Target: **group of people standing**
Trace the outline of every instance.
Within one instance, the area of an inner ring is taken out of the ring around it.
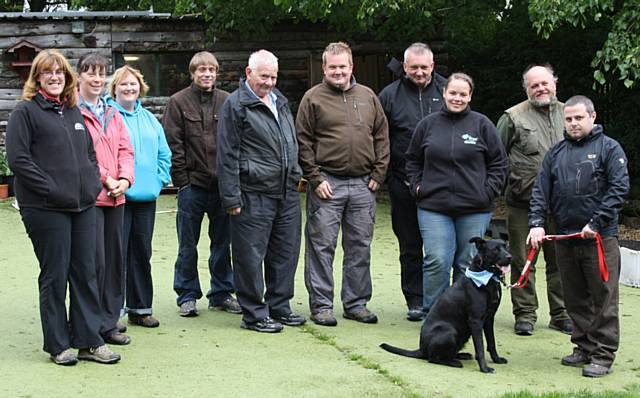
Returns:
[[[157,321],[150,316],[153,294],[150,263],[156,199],[162,187],[168,184],[171,156],[162,127],[149,111],[141,107],[139,98],[148,88],[140,72],[126,65],[116,70],[109,86],[109,94],[103,98],[109,61],[98,53],[88,53],[80,58],[75,73],[62,54],[55,50],[43,50],[34,59],[23,93],[23,99],[11,114],[7,128],[6,144],[10,165],[16,176],[16,194],[22,218],[40,265],[39,285],[41,317],[45,350],[56,364],[73,365],[80,359],[110,364],[121,360],[105,343],[121,345],[130,344],[131,338],[125,334],[126,326],[118,321],[126,304],[130,322],[147,326],[157,326]],[[70,306],[68,315],[65,304],[67,287],[70,295]],[[77,356],[70,347],[79,348]]]
[[[576,350],[561,363],[573,366],[588,364],[582,374],[599,377],[610,372],[618,342],[617,299],[617,214],[628,190],[626,159],[618,143],[602,134],[590,99],[574,96],[563,106],[555,96],[556,77],[549,65],[535,65],[524,70],[523,85],[529,99],[505,111],[496,127],[487,117],[470,109],[475,82],[465,73],[454,73],[447,79],[434,72],[434,55],[427,45],[415,42],[405,50],[400,77],[377,94],[354,80],[352,51],[344,42],[330,43],[322,54],[323,81],[306,91],[294,120],[287,98],[277,89],[278,59],[270,51],[260,50],[250,56],[238,89],[230,94],[215,87],[219,65],[213,53],[199,52],[190,60],[191,85],[170,97],[161,124],[138,101],[148,87],[138,71],[126,65],[115,72],[107,99],[101,98],[108,61],[93,53],[78,62],[78,89],[67,61],[57,51],[42,51],[35,60],[21,101],[8,122],[7,145],[23,219],[42,269],[39,280],[45,349],[57,364],[70,364],[82,358],[111,364],[120,358],[103,343],[126,344],[130,342],[118,320],[122,307],[128,311],[130,323],[153,328],[159,324],[151,315],[152,295],[150,264],[155,202],[161,188],[171,180],[178,189],[177,229],[179,248],[173,278],[180,316],[198,316],[197,300],[203,297],[197,269],[197,248],[204,213],[208,214],[210,242],[208,307],[242,315],[241,328],[271,333],[307,322],[290,308],[301,241],[301,213],[299,191],[306,191],[304,274],[312,322],[322,326],[335,326],[333,260],[340,230],[343,250],[341,299],[344,319],[376,324],[378,316],[367,307],[372,295],[370,267],[377,189],[387,181],[391,203],[392,225],[400,246],[401,283],[410,321],[421,321],[452,280],[462,278],[476,251],[469,239],[486,234],[497,197],[506,192],[509,237],[514,256],[512,279],[516,280],[525,262],[526,245],[544,245],[552,328],[572,335]],[[536,317],[535,280],[530,276],[529,290],[511,290],[516,334],[532,335]],[[593,274],[596,232],[602,236],[610,277],[605,283]],[[583,240],[566,242],[557,252],[545,233],[582,233]],[[72,298],[68,329],[64,303],[67,280]],[[77,358],[69,347],[80,348]]]

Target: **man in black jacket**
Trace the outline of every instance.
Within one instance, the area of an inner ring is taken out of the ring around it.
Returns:
[[[415,200],[410,193],[405,168],[405,154],[415,127],[419,121],[433,112],[440,110],[442,106],[442,88],[445,82],[445,78],[434,72],[434,64],[433,53],[427,45],[422,43],[414,43],[405,50],[403,66],[404,73],[401,77],[384,88],[378,95],[389,124],[389,137],[391,149],[391,162],[387,181],[391,205],[392,228],[398,240],[400,252],[401,278],[401,287],[408,307],[407,320],[418,321],[424,319],[423,304],[423,244],[418,225]]]
[[[231,238],[237,296],[244,315],[240,327],[261,332],[273,333],[282,331],[283,325],[296,326],[304,324],[307,319],[292,312],[290,302],[294,292],[294,280],[299,254],[301,235],[301,220],[299,196],[295,188],[302,174],[297,162],[298,149],[293,118],[286,99],[275,87],[278,69],[277,57],[265,50],[260,50],[250,55],[245,79],[241,79],[238,89],[232,93],[222,107],[219,128],[217,158],[219,185],[223,207],[231,217]]]
[[[544,228],[546,215],[550,212],[556,222],[559,234],[581,233],[582,239],[559,240],[556,246],[558,265],[561,275],[566,307],[574,326],[571,340],[574,345],[573,353],[562,358],[562,365],[581,367],[587,363],[582,372],[583,376],[600,377],[610,373],[619,344],[618,285],[620,266],[620,255],[617,237],[618,233],[618,215],[629,189],[629,181],[626,156],[618,142],[604,135],[602,126],[594,124],[596,116],[593,104],[586,96],[575,96],[566,101],[564,106],[565,126],[565,138],[549,150],[544,159],[533,189],[529,217],[530,231],[526,241],[536,248],[542,244],[546,232]],[[604,259],[599,253],[600,241]]]
[[[216,171],[216,150],[218,115],[219,110],[229,94],[214,87],[219,65],[214,55],[206,51],[195,54],[190,62],[189,69],[194,83],[170,97],[163,118],[163,126],[172,154],[171,176],[173,185],[179,188],[176,224],[179,244],[179,250],[174,273],[174,287],[181,316],[190,317],[198,315],[196,300],[202,297],[198,273],[198,253],[197,248],[203,218],[206,212],[209,220],[210,253],[209,257],[210,289],[207,295],[210,309],[218,308],[238,315],[241,311],[236,299],[231,295],[234,291],[233,274],[231,269],[229,219],[221,204]]]

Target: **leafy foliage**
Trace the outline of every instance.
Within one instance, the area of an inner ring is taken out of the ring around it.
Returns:
[[[533,24],[539,34],[547,39],[554,30],[565,24],[584,29],[591,21],[602,24],[611,28],[600,50],[596,52],[592,62],[592,67],[596,69],[593,74],[595,81],[601,86],[605,86],[608,77],[618,77],[628,89],[632,87],[640,80],[640,2],[633,0],[620,1],[612,0],[602,0],[598,1],[590,0],[559,1],[555,0],[530,0],[529,10]]]

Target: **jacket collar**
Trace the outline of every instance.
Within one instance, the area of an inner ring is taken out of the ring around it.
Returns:
[[[591,132],[581,139],[577,141],[573,139],[567,134],[566,129],[565,130],[563,134],[564,134],[564,138],[568,141],[577,144],[582,144],[591,141],[595,139],[600,135],[604,133],[602,125],[597,124],[596,123],[591,131]]]
[[[470,104],[468,104],[466,108],[460,112],[455,113],[448,110],[446,106],[446,101],[441,109],[441,113],[448,117],[454,118],[458,117],[462,117],[470,113],[471,109]]]
[[[200,101],[208,100],[214,96],[215,88],[215,87],[210,91],[205,91],[201,89],[193,82],[192,82],[190,86],[191,91],[198,97]]]
[[[345,90],[342,90],[330,84],[323,78],[323,84],[330,89],[336,92],[341,93],[346,92],[352,89],[356,86],[357,83],[354,75],[352,75],[349,83],[349,87]]]
[[[261,105],[267,106],[259,100],[254,94],[249,91],[246,85],[246,78],[241,78],[239,82],[238,92],[239,100],[240,104],[244,106],[251,107]],[[281,110],[282,106],[288,103],[287,98],[275,87],[272,92],[276,97],[277,110]]]

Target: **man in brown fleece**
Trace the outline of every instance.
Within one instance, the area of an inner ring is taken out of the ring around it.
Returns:
[[[339,229],[342,224],[343,271],[341,296],[345,318],[367,323],[377,323],[377,316],[365,307],[371,297],[370,252],[375,214],[375,192],[384,180],[389,160],[388,124],[381,104],[372,90],[356,83],[352,75],[353,65],[351,50],[346,43],[330,43],[322,54],[324,81],[306,92],[299,107],[296,122],[299,145],[299,160],[305,177],[309,182],[307,197],[307,221],[305,229],[305,284],[309,293],[311,319],[318,325],[335,326],[337,321],[333,314],[333,261]]]

